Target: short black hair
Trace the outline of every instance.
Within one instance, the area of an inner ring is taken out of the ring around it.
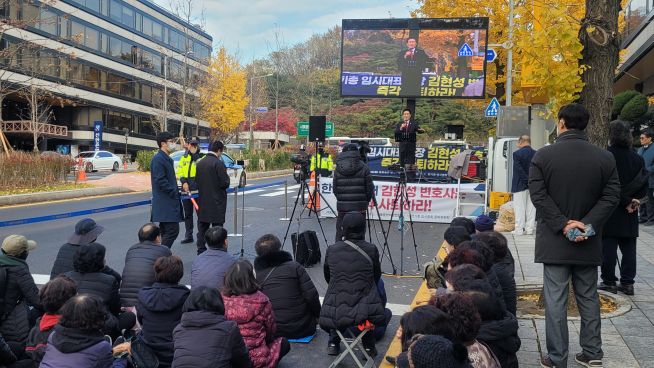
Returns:
[[[212,142],[210,147],[210,151],[216,153],[214,152],[222,151],[224,150],[224,146],[223,142],[219,140],[216,140]]]
[[[149,241],[155,241],[157,237],[161,234],[160,228],[156,224],[152,223],[146,223],[139,229],[138,236],[140,242]]]
[[[462,226],[450,226],[444,233],[444,239],[446,242],[454,247],[456,247],[460,244],[465,241],[470,241],[471,239],[470,234],[466,228]]]
[[[280,239],[276,236],[272,234],[267,234],[260,237],[255,243],[255,250],[258,256],[265,256],[272,253],[280,250],[282,246]]]
[[[406,108],[402,110],[402,114],[406,111],[407,111],[412,115],[413,115],[412,111],[410,109]]]
[[[650,128],[643,130],[641,134],[645,135],[646,137],[650,138],[654,137],[654,130],[653,130]]]
[[[261,289],[254,275],[252,264],[248,260],[242,259],[236,262],[227,269],[224,279],[224,285],[222,291],[223,294],[227,296],[235,296],[247,294],[252,294]]]
[[[488,232],[483,232],[476,235],[476,240],[480,241],[484,243],[492,250],[494,254],[494,258],[493,263],[501,262],[507,255],[510,252],[508,246],[508,242],[505,236],[498,232],[492,231]]]
[[[487,277],[483,270],[477,266],[472,264],[461,264],[449,270],[445,275],[445,280],[452,286],[455,291],[465,291],[465,290],[470,282],[476,280],[486,280]]]
[[[572,103],[562,107],[558,113],[558,120],[563,120],[567,129],[581,130],[581,131],[585,130],[588,124],[590,116],[588,111],[583,105],[576,103]]]
[[[461,226],[465,228],[468,232],[471,235],[476,233],[476,230],[474,222],[470,219],[465,217],[456,217],[451,221],[450,226]]]
[[[75,282],[68,277],[62,274],[49,281],[43,286],[39,292],[39,295],[43,309],[47,314],[58,314],[63,305],[71,298],[77,294],[77,290]]]
[[[175,255],[160,257],[156,260],[154,265],[155,277],[155,282],[161,283],[174,284],[178,284],[182,277],[183,277],[184,271],[183,263],[180,257]]]
[[[457,289],[457,291],[463,292],[470,297],[476,306],[482,320],[482,321],[501,320],[504,316],[504,311],[497,297],[493,288],[490,284],[488,280],[473,280],[466,284],[464,289]]]
[[[82,274],[100,272],[105,266],[105,259],[106,249],[103,245],[96,243],[91,243],[91,244],[79,246],[73,258],[73,266],[74,270]]]
[[[227,238],[228,234],[224,228],[220,226],[215,226],[210,228],[205,232],[204,237],[208,247],[211,249],[221,249],[225,248],[225,242]]]
[[[460,244],[459,248],[475,250],[482,256],[483,260],[483,266],[480,266],[484,272],[488,272],[494,263],[493,261],[495,257],[493,250],[487,245],[481,241],[474,240],[472,241],[467,241]]]
[[[167,141],[175,138],[174,135],[169,132],[165,131],[163,132],[161,132],[156,135],[156,141],[159,148],[161,148],[162,143],[168,142]]]
[[[192,289],[189,296],[185,302],[183,308],[183,312],[204,311],[212,312],[223,315],[225,311],[224,303],[221,295],[219,289],[205,286],[201,286]]]
[[[609,128],[609,145],[615,147],[631,148],[633,143],[633,138],[629,127],[626,122],[619,120],[615,120],[610,123]]]
[[[81,294],[73,297],[66,302],[61,309],[61,317],[58,323],[63,327],[81,330],[91,332],[99,332],[104,328],[105,320],[107,314],[103,301],[97,297],[85,294]]]
[[[402,328],[402,336],[401,338],[402,352],[407,350],[413,337],[418,334],[427,335],[441,335],[450,340],[454,338],[453,320],[451,316],[432,305],[423,305],[415,308],[411,311],[407,312],[401,317],[400,324]]]

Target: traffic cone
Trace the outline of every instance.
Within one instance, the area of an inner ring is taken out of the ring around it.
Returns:
[[[316,190],[316,182],[315,171],[312,171],[311,173],[309,185],[309,200],[307,206],[307,208],[316,210],[316,211],[320,209],[320,200],[319,195]],[[314,197],[315,199],[315,204],[314,201]]]
[[[128,163],[126,159],[124,162],[124,170],[127,170],[128,168]]]
[[[84,168],[82,166],[82,168],[77,170],[77,181],[79,182],[83,182],[87,180],[87,178],[86,173]]]

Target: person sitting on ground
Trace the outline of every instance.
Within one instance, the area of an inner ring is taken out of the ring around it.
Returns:
[[[513,278],[515,273],[515,262],[511,252],[508,246],[508,242],[505,236],[498,232],[492,231],[490,232],[485,232],[477,235],[476,240],[483,242],[492,250],[494,254],[493,267],[501,269]]]
[[[252,366],[246,346],[236,323],[225,318],[224,313],[224,305],[222,297],[218,289],[201,286],[192,290],[184,305],[182,318],[180,324],[174,329],[173,334],[175,352],[172,365],[177,368],[248,368]]]
[[[255,244],[257,256],[254,262],[255,273],[262,292],[269,298],[272,305],[277,327],[276,335],[292,339],[296,339],[314,335],[316,331],[317,320],[320,314],[320,304],[319,295],[314,284],[303,266],[294,261],[290,253],[283,251],[281,241],[275,235],[267,234],[258,239]]]
[[[465,228],[470,236],[474,235],[476,232],[475,226],[475,222],[469,218],[465,217],[456,217],[451,221],[450,226],[461,226]]]
[[[77,294],[76,282],[64,275],[59,275],[44,285],[39,294],[45,314],[37,320],[35,325],[30,332],[28,337],[25,352],[37,365],[41,362],[45,353],[48,339],[54,328],[61,318],[60,310],[66,302]]]
[[[103,302],[108,312],[104,333],[116,338],[123,330],[132,328],[136,321],[133,313],[121,311],[119,292],[119,281],[104,272],[106,248],[102,245],[97,243],[93,243],[78,248],[74,256],[74,270],[64,274],[74,281],[77,287],[78,294],[87,294],[96,296]]]
[[[247,347],[254,368],[275,368],[279,362],[290,350],[290,345],[287,339],[282,337],[276,337],[276,324],[271,303],[267,296],[261,292],[254,275],[252,263],[243,259],[233,264],[227,271],[222,292],[225,308],[225,317],[229,320],[236,322]]]
[[[121,305],[124,307],[134,307],[137,302],[138,293],[141,288],[152,285],[155,279],[154,264],[158,258],[172,255],[169,247],[161,246],[161,233],[159,227],[153,223],[147,223],[141,227],[138,233],[139,243],[130,247],[125,256],[125,265],[123,269],[122,280],[120,287],[120,293]]]
[[[78,295],[68,300],[61,309],[61,316],[59,322],[54,328],[48,339],[46,350],[40,368],[78,368],[82,367],[109,368],[126,367],[128,361],[124,358],[113,360],[111,343],[105,339],[105,335],[102,331],[105,323],[106,313],[102,300],[92,295]]]
[[[461,291],[462,286],[467,283],[477,280],[488,280],[486,274],[477,266],[473,264],[461,264],[449,270],[445,275],[447,290],[451,292],[454,291]],[[441,293],[436,296],[442,295]]]
[[[368,322],[374,325],[382,326],[387,324],[384,307],[377,288],[377,284],[381,277],[381,270],[378,250],[374,244],[369,243],[364,240],[365,228],[365,215],[357,212],[351,212],[345,215],[342,224],[344,239],[327,248],[324,264],[324,276],[328,286],[323,303],[319,320],[320,327],[330,333],[327,354],[336,356],[340,350],[340,338],[335,330],[343,331],[349,328]],[[375,340],[373,333],[369,332],[363,336],[362,343],[368,354],[372,356],[376,355]]]
[[[477,234],[494,230],[494,221],[489,216],[483,215],[479,215],[476,219],[474,223],[476,232]]]
[[[143,341],[156,355],[162,368],[170,367],[174,357],[173,330],[180,322],[183,311],[183,306],[189,295],[189,289],[179,283],[184,273],[183,263],[180,257],[176,256],[159,257],[154,264],[155,282],[150,286],[143,287],[138,294],[136,307],[138,320],[142,327],[141,334]]]
[[[430,303],[451,316],[456,321],[455,325],[455,336],[452,341],[461,343],[466,347],[471,363],[474,368],[501,368],[500,364],[489,347],[476,339],[481,325],[481,318],[471,298],[463,293],[457,292],[453,292],[433,298]]]
[[[17,359],[23,359],[25,344],[31,327],[30,320],[40,313],[41,304],[37,287],[26,262],[29,253],[36,248],[37,243],[20,235],[9,235],[3,240],[0,255],[0,289],[3,296],[0,308],[1,315],[0,322],[0,333],[11,348]],[[30,314],[30,307],[35,308]]]
[[[445,337],[437,335],[419,335],[414,340],[408,349],[406,361],[399,364],[398,368],[472,368],[466,347],[459,343],[455,343]]]
[[[444,287],[444,280],[443,276],[446,271],[446,265],[444,265],[444,261],[447,255],[455,249],[462,242],[471,240],[470,235],[464,226],[451,226],[444,232],[444,239],[442,244],[433,260],[424,265],[424,278],[429,289],[436,289],[440,287]]]
[[[204,234],[207,250],[198,255],[193,262],[191,273],[191,288],[202,286],[212,287],[222,289],[225,275],[228,268],[238,260],[227,252],[228,247],[227,232],[222,226],[215,226],[208,229]]]

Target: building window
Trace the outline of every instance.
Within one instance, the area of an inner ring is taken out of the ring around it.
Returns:
[[[58,17],[55,13],[44,8],[40,9],[40,18],[37,27],[41,30],[55,36],[57,36],[58,21]]]
[[[122,130],[126,128],[131,131],[133,130],[133,114],[120,113],[109,110],[107,118],[107,128],[111,129]]]
[[[154,128],[152,124],[151,118],[147,117],[141,117],[140,119],[138,133],[148,135],[154,136],[156,134]]]
[[[122,22],[122,6],[119,2],[115,0],[111,0],[110,7],[110,17],[114,20],[119,21],[117,22]]]
[[[100,12],[100,0],[86,0],[86,7],[96,12]]]
[[[122,6],[122,23],[127,26],[131,28],[135,28],[135,19],[134,10],[126,6]]]
[[[81,24],[75,21],[71,21],[71,26],[70,37],[71,41],[75,42],[76,43],[83,44],[85,39],[85,27]]]
[[[85,40],[84,45],[94,50],[96,50],[100,49],[100,32],[97,30],[87,27],[85,30]]]
[[[627,21],[626,30],[628,35],[635,32],[645,19],[648,12],[648,0],[632,0],[629,5],[626,13]]]

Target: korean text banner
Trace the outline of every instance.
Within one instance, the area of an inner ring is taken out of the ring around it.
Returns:
[[[406,211],[411,211],[411,219],[416,222],[445,223],[450,223],[455,214],[458,193],[456,184],[410,184],[406,185],[409,202],[405,203],[405,220],[409,221],[409,215]],[[380,181],[374,181],[375,191],[380,216],[382,220],[389,220],[395,208],[393,219],[397,220],[400,207],[400,199],[396,200],[398,188],[397,183]],[[336,209],[336,198],[333,193],[333,178],[321,178],[320,189],[327,203],[320,204],[322,209],[320,213],[322,217],[333,217],[337,216],[329,208]],[[481,194],[466,193],[462,199],[462,203],[481,203],[483,199],[484,184],[470,183],[472,184],[461,184],[461,189],[466,191],[479,190]],[[465,216],[477,216],[483,213],[483,204],[477,206],[463,206],[461,214]],[[369,211],[371,218],[378,219],[377,214],[371,201]]]

